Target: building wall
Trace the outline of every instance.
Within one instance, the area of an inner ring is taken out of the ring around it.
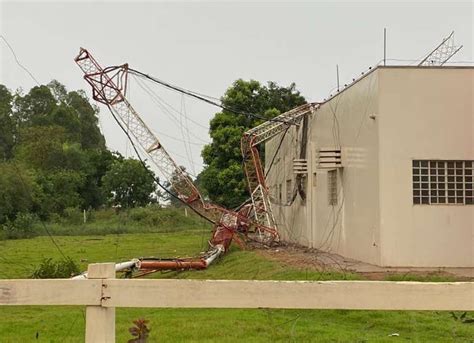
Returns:
[[[302,129],[291,128],[282,145],[267,179],[273,198],[273,208],[283,240],[293,242],[367,262],[385,266],[448,267],[474,267],[474,207],[470,205],[413,205],[412,160],[474,160],[473,122],[474,68],[447,68],[379,67],[322,105],[310,119],[307,157],[308,161],[307,198],[305,203],[298,197],[290,206],[282,205],[286,200],[286,181],[291,178],[293,187],[295,180],[292,169],[292,161],[298,154]],[[347,157],[345,166],[337,171],[338,185],[338,203],[330,206],[328,199],[328,171],[318,168],[316,161],[318,148],[341,147]],[[267,167],[280,141],[280,137],[276,137],[266,144]],[[280,184],[283,201],[278,201]]]
[[[284,206],[273,204],[276,219],[283,239],[326,251],[330,251],[344,256],[378,264],[380,260],[378,199],[379,195],[378,184],[378,146],[377,121],[369,117],[377,111],[378,72],[373,72],[329,101],[323,104],[310,119],[307,157],[308,161],[307,200],[304,204],[299,196],[291,206]],[[294,179],[292,172],[292,161],[297,155],[300,135],[293,127],[284,142],[277,157],[278,162],[272,167],[267,180],[273,197],[278,198],[278,185],[282,183],[284,200],[286,200],[286,179]],[[337,170],[338,188],[338,203],[330,206],[328,196],[328,170],[318,168],[316,161],[317,152],[320,147],[342,147],[347,154],[347,165],[342,169]],[[267,143],[266,150],[268,164],[280,141],[278,137]]]
[[[381,264],[385,266],[474,267],[474,205],[413,205],[412,194],[412,159],[455,160],[474,160],[473,124],[474,68],[380,68],[378,72],[379,78],[379,109],[376,119],[378,123],[380,136],[380,199],[381,243],[382,249]]]

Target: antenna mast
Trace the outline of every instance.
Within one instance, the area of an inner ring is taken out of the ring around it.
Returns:
[[[417,65],[420,66],[442,66],[464,46],[461,45],[457,47],[454,43],[454,31],[452,31],[450,35],[446,38],[431,52]]]

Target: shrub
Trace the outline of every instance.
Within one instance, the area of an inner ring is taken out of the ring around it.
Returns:
[[[33,237],[37,235],[36,226],[38,220],[36,216],[30,213],[18,213],[14,221],[7,221],[2,227],[3,234],[3,238],[8,239],[16,239],[29,238]]]
[[[63,278],[70,278],[71,276],[79,274],[80,272],[79,266],[69,257],[67,257],[64,259],[55,261],[51,258],[45,258],[36,269],[32,272],[31,278],[40,279]]]
[[[69,207],[64,210],[63,217],[65,222],[69,224],[73,224],[77,225],[83,223],[84,217],[83,213],[79,208],[75,207]]]

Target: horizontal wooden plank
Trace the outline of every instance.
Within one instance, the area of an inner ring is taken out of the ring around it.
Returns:
[[[384,282],[370,281],[334,281],[316,282],[294,281],[238,281],[166,280],[116,280],[104,280],[107,286],[104,290],[105,299],[102,306],[117,307],[171,307],[194,308],[287,308],[310,309],[354,309],[387,310],[474,310],[474,283],[465,282],[455,283]]]
[[[102,280],[75,280],[53,279],[44,279],[38,280],[0,280],[0,305],[101,305]]]

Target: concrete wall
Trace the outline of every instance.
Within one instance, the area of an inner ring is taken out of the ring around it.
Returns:
[[[288,192],[293,193],[295,185],[296,179],[292,169],[292,161],[298,154],[301,141],[301,132],[294,127],[292,127],[285,136],[283,143],[275,160],[275,162],[267,177],[267,184],[269,187],[272,198],[272,206],[281,237],[284,240],[288,242],[295,242],[307,246],[311,246],[312,239],[311,232],[311,225],[308,225],[308,217],[310,208],[306,207],[309,201],[302,201],[301,197],[297,196],[291,206],[287,206],[287,196]],[[281,134],[268,143],[266,147],[266,163],[267,167],[275,153],[281,139]],[[289,179],[292,187],[288,188]],[[280,186],[281,188],[281,199],[280,196]]]
[[[474,207],[470,205],[413,205],[412,190],[412,159],[474,160],[473,124],[474,68],[379,67],[322,105],[310,119],[308,154],[307,202],[303,202],[298,196],[290,206],[282,205],[278,198],[278,184],[282,186],[282,203],[286,201],[286,179],[295,180],[292,169],[292,159],[298,156],[301,134],[295,127],[289,131],[267,179],[274,199],[273,208],[283,239],[367,262],[385,266],[445,267],[474,267]],[[317,169],[316,154],[320,147],[341,147],[347,156],[346,165],[338,171],[338,203],[333,206],[328,203],[328,183],[327,170]],[[266,144],[268,164],[281,138],[277,137]]]
[[[376,72],[367,76],[320,107],[310,120],[309,141],[307,155],[309,171],[307,180],[308,198],[304,205],[299,197],[291,206],[273,205],[277,221],[280,225],[280,231],[284,239],[322,250],[334,252],[349,257],[377,264],[380,263],[378,199],[379,195],[378,184],[378,145],[377,122],[369,117],[377,111],[378,76]],[[316,162],[317,152],[320,147],[342,147],[347,153],[347,165],[338,171],[338,204],[329,205],[327,170],[318,168]],[[283,184],[283,196],[285,199],[285,180],[292,174],[291,161],[297,154],[299,143],[296,129],[292,128],[278,155],[280,159],[269,174],[268,183],[275,196],[275,184]],[[276,138],[267,144],[267,164],[274,152],[280,140]]]
[[[412,159],[474,160],[473,124],[474,68],[381,68],[377,71],[379,76],[379,109],[376,120],[379,127],[380,141],[380,187],[381,243],[382,249],[381,264],[385,266],[417,266],[436,267],[440,266],[474,267],[474,205],[413,205],[412,194]]]

